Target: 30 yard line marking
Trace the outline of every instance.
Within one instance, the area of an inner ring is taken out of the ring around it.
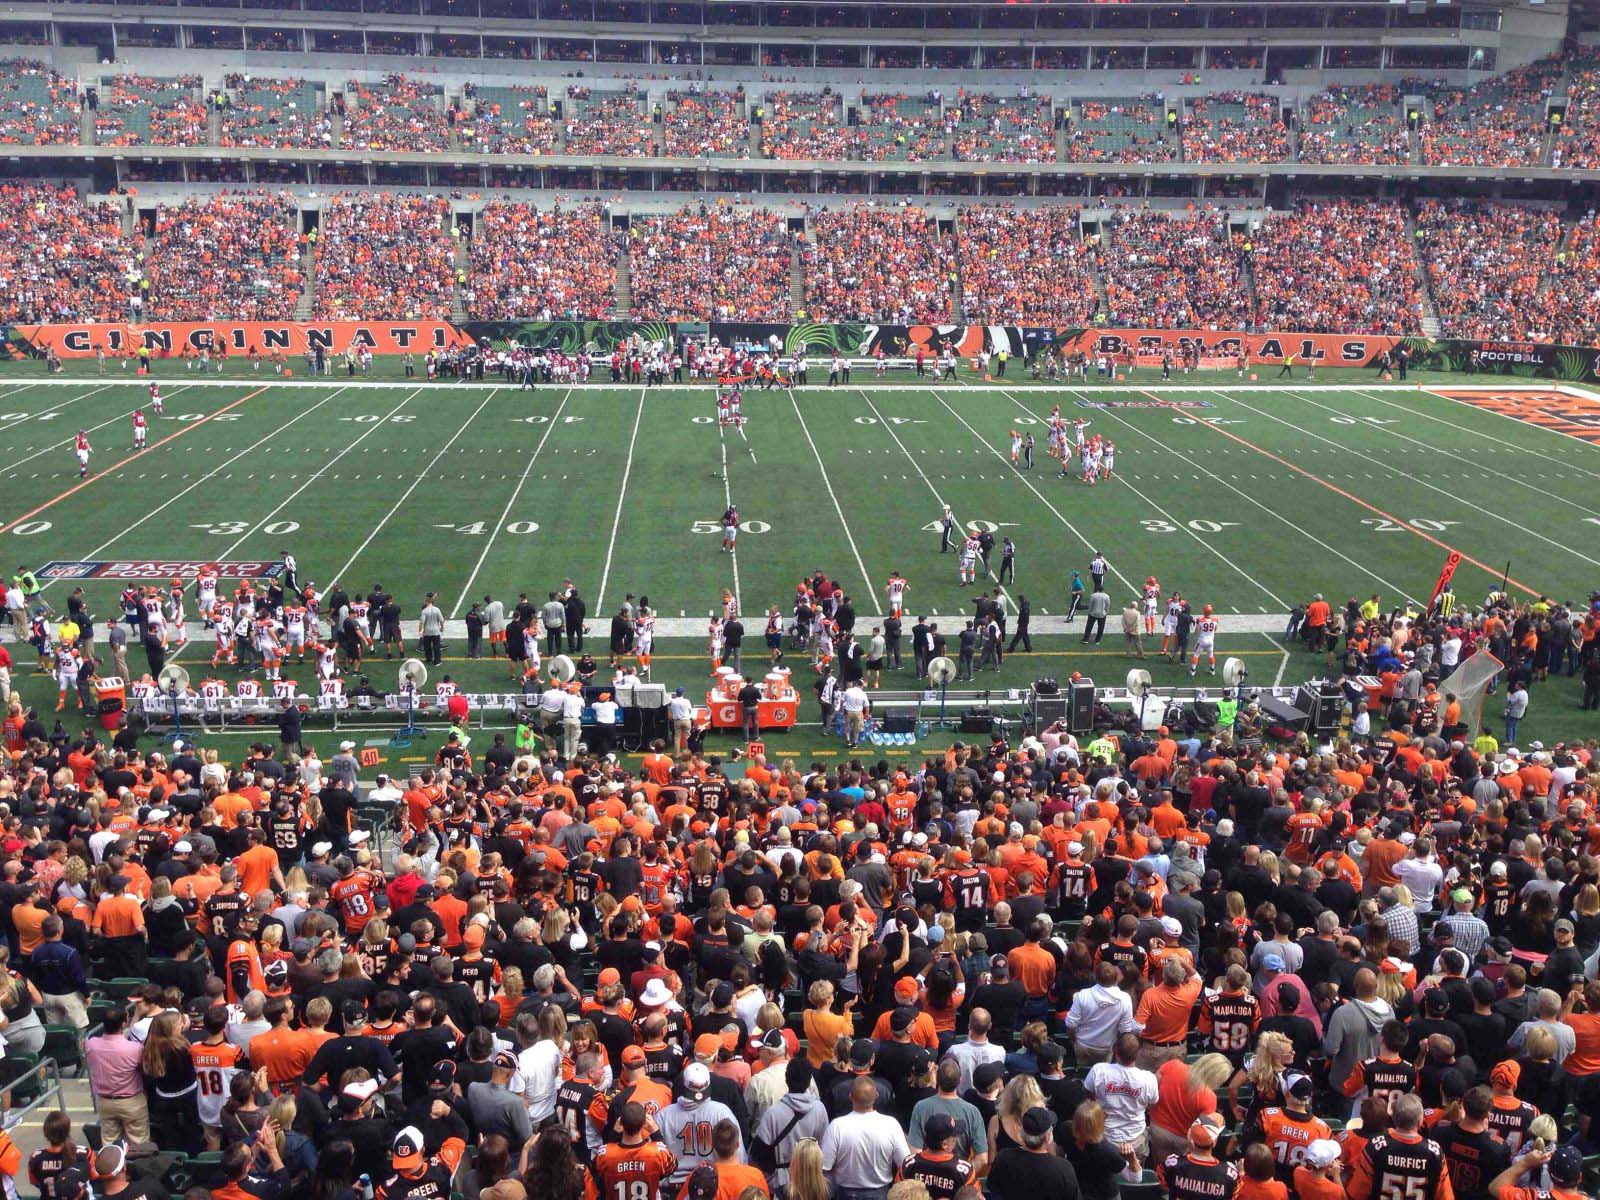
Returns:
[[[239,546],[251,538],[334,465],[372,434],[385,427],[390,419],[424,389],[417,388],[377,422],[373,423],[354,440],[338,452],[318,469],[307,476],[305,481],[267,514],[251,526],[235,541],[217,556],[223,560],[230,559]]]
[[[876,614],[881,617],[883,612],[877,591],[863,561],[821,456],[805,422],[793,389],[789,387],[787,391],[798,422],[816,461],[825,487],[839,520],[840,525],[862,577]]]
[[[934,398],[987,449],[1009,469],[1082,545],[1093,553],[1098,550],[1098,546],[1087,538],[1077,526],[1063,515],[1004,454],[993,446],[933,389],[929,389]],[[1136,595],[1138,590],[1130,579],[1122,573],[1114,563],[1108,562],[1109,571]]]
[[[1447,498],[1462,506],[1508,525],[1525,535],[1534,538],[1596,567],[1600,567],[1600,559],[1595,559],[1523,525],[1491,509],[1480,506],[1430,483],[1425,479],[1393,466],[1385,466],[1387,470],[1400,477]],[[1285,427],[1315,439],[1346,453],[1361,453],[1356,448],[1314,432],[1294,423],[1221,392],[1224,397]],[[1300,396],[1306,402],[1330,412],[1325,406]],[[1440,541],[1441,547],[1453,550]]]
[[[554,414],[546,424],[545,430],[527,463],[494,528],[490,530],[488,539],[450,613],[451,618],[457,617],[471,592],[473,585],[490,553],[498,533],[504,525],[549,437],[558,424],[573,390],[570,386],[563,396]]]
[[[92,474],[26,513],[0,527],[1,535],[81,491],[98,481],[106,478],[141,456],[153,451],[207,423],[216,417],[237,407],[268,390],[268,386],[262,386],[244,396],[232,401],[173,432],[144,449],[136,451],[106,469]]]
[[[609,538],[600,586],[596,601],[596,612],[604,612],[605,594],[613,561],[615,545],[632,468],[638,433],[642,419],[648,389],[642,389],[626,457],[623,477],[619,488],[613,523]]]
[[[888,432],[904,456],[909,460],[919,476],[935,497],[937,503],[943,508],[948,507],[943,497],[927,476],[916,459],[905,446],[891,425],[883,416],[865,389],[856,389],[872,411],[874,418],[883,429]],[[1002,597],[1002,603],[1011,600],[994,571],[985,566],[985,574],[996,583],[997,594]],[[957,518],[958,524],[965,528],[971,528]],[[1011,601],[1012,607],[1016,608],[1015,602]]]
[[[384,516],[372,529],[341,568],[330,577],[330,585],[343,579],[354,563],[435,466],[469,427],[500,389],[490,388],[485,397],[451,438],[437,451],[429,462],[411,481],[406,489]]]
[[[341,386],[322,399],[300,410],[285,423],[204,474],[188,486],[171,496],[108,540],[84,554],[84,558],[92,558],[105,550],[177,501],[220,473],[226,467],[244,457],[257,448],[279,437],[283,432],[302,419],[310,415],[334,399],[345,389]],[[57,580],[51,580],[44,583],[41,590],[48,589]]]

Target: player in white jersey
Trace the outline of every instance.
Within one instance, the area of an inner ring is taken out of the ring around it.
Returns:
[[[1183,608],[1183,601],[1179,593],[1174,592],[1166,607],[1162,623],[1162,630],[1163,636],[1161,648],[1161,654],[1169,656],[1169,646],[1175,642],[1179,621]]]
[[[212,666],[216,668],[223,660],[230,664],[235,664],[233,606],[231,602],[221,601],[213,604],[210,610],[212,627],[214,631],[216,648],[212,660]]]
[[[131,448],[137,451],[145,448],[147,432],[147,420],[142,409],[137,409],[131,414],[132,436],[133,440]]]
[[[1195,676],[1201,656],[1207,657],[1210,673],[1214,675],[1216,671],[1215,644],[1218,622],[1213,613],[1213,608],[1209,603],[1203,606],[1201,619],[1196,623],[1196,637],[1195,650],[1191,660],[1190,675]]]
[[[208,569],[202,569],[196,581],[196,598],[198,614],[208,627],[213,623],[213,614],[217,605],[217,594],[218,578],[215,572]]]
[[[897,570],[891,575],[886,586],[886,590],[891,615],[897,618],[903,616],[905,597],[910,585],[907,581]]]
[[[642,611],[635,625],[634,636],[634,653],[637,660],[639,677],[646,680],[650,678],[655,622],[655,615]]]
[[[976,536],[969,535],[962,544],[958,558],[958,575],[961,586],[974,583],[980,546]]]
[[[818,622],[813,658],[814,666],[820,669],[822,666],[831,664],[834,653],[834,633],[836,626],[832,621],[824,619]]]
[[[58,649],[56,656],[55,671],[58,688],[58,701],[55,711],[61,711],[65,708],[67,698],[70,694],[81,709],[82,703],[77,691],[77,682],[82,663],[76,650],[70,647],[63,646]]]
[[[282,647],[275,628],[276,622],[269,617],[258,620],[255,625],[254,638],[254,645],[262,660],[267,679],[275,681],[279,679],[282,656]]]
[[[302,605],[290,604],[283,609],[284,645],[286,655],[290,650],[295,653],[298,661],[303,662],[307,638],[307,611]]]
[[[1013,467],[1019,462],[1022,448],[1022,436],[1020,431],[1013,428],[1010,432],[1010,457]]]
[[[158,383],[152,382],[149,387],[150,404],[155,414],[159,416],[164,414],[164,399]]]
[[[1154,576],[1149,576],[1145,582],[1142,595],[1142,606],[1144,632],[1146,636],[1154,635],[1160,606],[1161,588]]]
[[[86,430],[80,429],[77,433],[75,440],[75,453],[79,466],[80,479],[87,477],[89,456],[93,452],[88,438]]]
[[[317,673],[319,680],[325,681],[333,679],[338,676],[337,652],[333,645],[317,643],[315,647],[317,654]]]
[[[1089,424],[1088,421],[1080,418],[1073,421],[1073,429],[1075,445],[1081,449],[1084,445],[1086,440],[1086,430]]]
[[[711,661],[712,675],[721,665],[724,652],[723,620],[714,610],[709,613],[708,638],[708,651]]]
[[[164,611],[176,635],[176,644],[180,647],[188,642],[185,630],[186,616],[183,585],[181,580],[175,578],[170,589]]]
[[[1097,465],[1092,445],[1082,443],[1079,447],[1079,452],[1083,481],[1092,486],[1096,483]]]
[[[1102,473],[1105,478],[1109,479],[1113,476],[1115,445],[1108,440],[1104,443],[1102,453]]]

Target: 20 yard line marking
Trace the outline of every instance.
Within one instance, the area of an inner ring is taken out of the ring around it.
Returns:
[[[108,540],[88,552],[84,557],[91,558],[105,550],[177,501],[220,473],[222,469],[243,458],[257,448],[275,439],[291,426],[336,398],[346,388],[340,387],[322,399],[298,412],[285,423],[204,474],[192,484],[171,496]],[[57,580],[51,580],[44,583],[41,590],[48,589]]]
[[[418,388],[405,398],[379,421],[372,424],[353,441],[317,470],[309,474],[304,482],[268,513],[250,527],[218,556],[224,560],[230,559],[234,551],[253,536],[347,454],[372,434],[385,427],[390,419],[424,389]]]
[[[499,388],[492,388],[447,443],[437,451],[427,465],[414,478],[396,502],[373,528],[347,561],[330,579],[330,585],[344,578],[354,563],[437,464],[467,429],[498,392]]]
[[[631,473],[638,433],[642,419],[648,389],[642,389],[628,448],[623,477],[619,490],[600,586],[596,601],[596,612],[603,612],[605,595],[613,560],[615,544],[626,497],[626,492]]]
[[[798,422],[816,461],[823,481],[847,541],[867,589],[867,594],[873,603],[875,614],[881,617],[883,612],[877,591],[863,561],[835,491],[828,476],[825,465],[806,424],[793,390],[789,387],[788,393]]]
[[[490,530],[489,537],[464,586],[461,594],[450,613],[452,619],[458,616],[471,591],[477,577],[491,550],[498,533],[504,525],[549,437],[558,424],[573,390],[568,387],[555,413],[546,424],[545,430],[509,498],[494,528]]]
[[[0,527],[0,533],[5,533],[88,487],[99,480],[106,478],[143,455],[153,451],[205,424],[220,415],[240,406],[249,400],[269,390],[269,386],[263,386],[209,413],[144,449],[138,450],[109,467],[87,477],[26,513]]]

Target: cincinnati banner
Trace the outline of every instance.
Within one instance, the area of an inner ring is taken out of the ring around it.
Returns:
[[[442,321],[376,322],[152,322],[148,323],[20,325],[8,327],[6,340],[10,356],[44,357],[52,349],[61,359],[93,357],[102,352],[115,357],[148,351],[153,360],[205,353],[232,356],[300,356],[319,348],[332,355],[365,348],[375,355],[413,354],[419,357],[429,351],[469,345],[472,338],[458,326]]]

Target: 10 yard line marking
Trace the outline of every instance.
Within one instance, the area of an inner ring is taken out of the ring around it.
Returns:
[[[850,548],[874,606],[875,614],[881,617],[883,612],[876,589],[863,561],[826,470],[824,463],[806,424],[793,391],[790,387],[787,391],[796,416],[806,440],[812,451],[827,492],[831,500]]]
[[[361,554],[400,508],[442,457],[467,430],[482,410],[498,392],[499,388],[489,389],[483,400],[446,444],[440,448],[421,472],[416,475],[405,491],[379,522],[373,528],[349,559],[330,579],[330,586],[344,577]]]
[[[573,389],[568,387],[555,413],[549,420],[536,448],[526,464],[522,475],[512,492],[494,528],[490,530],[489,537],[464,586],[461,594],[450,613],[451,620],[458,616],[462,606],[467,600],[477,577],[491,550],[498,533],[504,525],[548,439],[559,422]]]
[[[603,612],[605,595],[613,560],[615,544],[625,503],[626,492],[631,474],[638,432],[641,424],[648,389],[642,389],[639,399],[639,404],[629,443],[623,477],[619,488],[614,518],[607,549],[600,586],[596,601],[596,612]]]
[[[935,497],[936,501],[943,508],[949,507],[942,496],[923,471],[916,459],[907,449],[890,424],[883,416],[865,389],[856,389],[873,413],[878,424],[888,432],[904,456],[909,460],[919,476]],[[985,574],[995,582],[997,594],[1001,597],[1003,603],[1011,599],[999,581],[994,571],[985,566]],[[957,522],[965,528],[973,528],[966,525],[957,518]],[[1012,601],[1012,608],[1016,609],[1016,604]]]
[[[180,491],[171,496],[107,541],[87,552],[84,558],[91,558],[105,550],[180,499],[192,492],[217,475],[226,467],[242,458],[260,446],[276,438],[291,426],[337,397],[346,388],[340,387],[324,398],[298,412],[291,419],[209,471]],[[41,590],[47,589],[57,581],[53,579],[44,583]]]
[[[330,468],[373,433],[384,427],[393,416],[424,389],[417,388],[379,421],[373,424],[322,466],[308,476],[305,481],[273,509],[217,556],[224,560],[229,559],[234,551],[258,532],[279,513],[323,475]]]

